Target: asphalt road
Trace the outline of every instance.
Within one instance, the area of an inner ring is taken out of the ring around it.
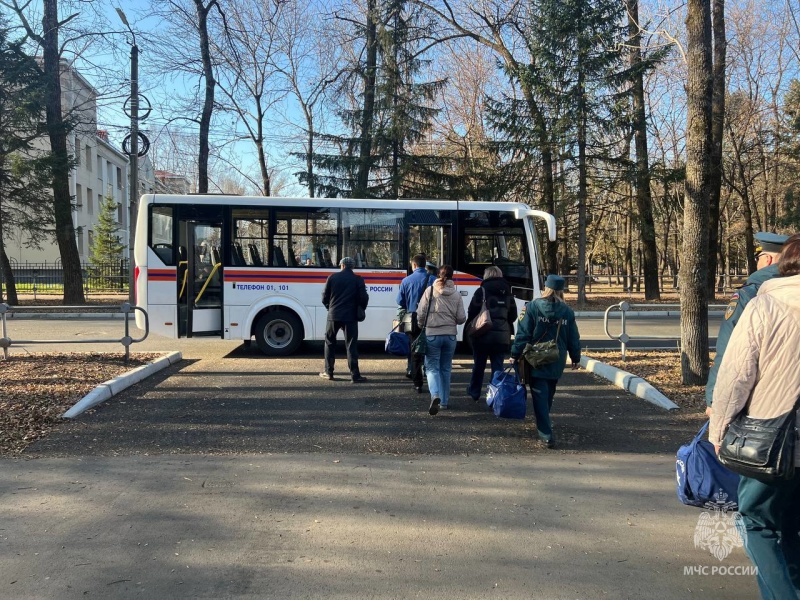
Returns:
[[[741,547],[720,561],[695,541],[700,511],[679,505],[674,492],[674,451],[697,431],[700,417],[661,410],[583,371],[565,373],[552,410],[560,449],[549,451],[535,441],[533,422],[502,421],[462,393],[469,373],[470,358],[460,354],[455,362],[452,409],[430,418],[426,395],[416,395],[403,375],[404,362],[384,355],[380,343],[363,345],[361,369],[370,381],[360,385],[320,379],[321,347],[312,343],[290,359],[268,359],[238,343],[207,339],[169,340],[153,336],[142,345],[147,350],[181,349],[186,360],[131,388],[74,421],[60,425],[17,460],[0,460],[0,597],[17,599],[128,598],[194,598],[501,599],[693,598],[734,600],[757,597],[756,585]],[[106,333],[106,323],[28,322],[29,333],[87,336]]]

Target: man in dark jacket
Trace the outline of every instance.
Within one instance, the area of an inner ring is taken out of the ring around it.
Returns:
[[[360,374],[358,362],[358,308],[366,310],[368,303],[368,295],[363,278],[353,272],[355,262],[351,257],[345,257],[340,262],[341,271],[328,277],[322,296],[322,302],[328,312],[324,351],[325,370],[318,375],[325,379],[334,380],[335,351],[337,334],[340,329],[344,329],[348,366],[353,383],[364,383],[367,379]]]
[[[789,236],[773,233],[759,232],[754,235],[757,246],[757,270],[749,276],[744,286],[740,287],[732,296],[727,308],[717,336],[716,351],[714,362],[710,370],[705,392],[707,407],[706,414],[710,417],[710,408],[718,371],[732,333],[747,304],[756,296],[761,285],[766,281],[778,276],[778,260],[782,251],[784,243]]]

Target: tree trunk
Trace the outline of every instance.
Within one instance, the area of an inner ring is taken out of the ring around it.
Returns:
[[[209,153],[209,136],[211,119],[213,111],[216,81],[214,76],[209,43],[207,17],[212,7],[216,4],[216,0],[212,0],[207,6],[203,6],[203,0],[194,0],[198,17],[198,26],[201,57],[205,82],[205,93],[199,128],[198,182],[198,193],[204,194],[208,192],[209,184],[208,173]]]
[[[360,133],[361,139],[359,154],[359,164],[355,188],[352,195],[357,198],[366,198],[367,194],[371,163],[372,141],[372,127],[374,118],[376,86],[377,54],[378,45],[377,40],[377,0],[368,0],[367,4],[366,41],[366,62],[364,76],[365,81],[364,96],[364,106],[362,116]]]
[[[630,201],[630,197],[629,197],[627,213],[625,223],[625,241],[624,264],[625,275],[624,284],[624,291],[629,292],[633,292],[634,276],[632,256],[632,222]]]
[[[708,295],[713,299],[715,291],[715,280],[717,269],[717,256],[719,252],[719,242],[718,231],[719,227],[722,173],[723,166],[722,161],[723,131],[725,108],[726,82],[726,33],[724,15],[724,0],[713,0],[713,88],[711,137],[712,145],[710,164],[709,203],[709,234]]]
[[[577,304],[579,308],[584,307],[586,302],[585,274],[587,235],[586,208],[588,192],[587,187],[587,181],[588,175],[586,149],[587,143],[587,113],[585,83],[585,50],[580,43],[577,55],[577,111],[578,183],[578,250],[577,273],[577,285],[578,289]]]
[[[0,273],[2,273],[2,278],[0,278],[0,283],[5,282],[7,302],[10,306],[19,304],[16,288],[14,275],[11,264],[6,252],[5,247],[2,230],[2,225],[0,222]],[[0,302],[4,301],[3,294],[2,285],[0,285]]]
[[[70,163],[67,145],[67,135],[68,125],[64,122],[61,105],[61,96],[58,11],[57,0],[44,0],[43,28],[44,32],[43,61],[44,77],[46,81],[46,120],[53,161],[53,201],[56,239],[61,259],[63,272],[64,294],[63,301],[65,305],[84,304],[83,278],[71,212],[71,197],[69,187],[69,175]]]
[[[683,242],[680,273],[681,289],[681,359],[682,379],[683,385],[705,385],[709,370],[708,323],[708,284],[709,194],[712,146],[711,131],[712,97],[711,24],[709,0],[688,0],[686,21],[687,31],[687,92],[686,191],[684,202]]]
[[[632,124],[634,131],[636,158],[636,200],[642,249],[642,266],[646,300],[660,300],[658,269],[658,258],[655,225],[653,216],[647,141],[647,123],[646,119],[643,74],[641,67],[642,58],[640,45],[641,37],[638,21],[638,0],[627,0],[629,25],[631,56],[631,62],[635,72],[632,84],[632,103],[633,113]]]

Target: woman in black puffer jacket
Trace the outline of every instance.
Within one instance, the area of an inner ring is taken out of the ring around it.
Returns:
[[[480,399],[487,357],[490,361],[492,372],[503,370],[503,362],[510,349],[511,336],[517,316],[517,309],[510,285],[503,277],[501,269],[495,266],[489,266],[484,273],[484,279],[480,287],[473,295],[468,309],[467,324],[471,323],[480,313],[485,297],[492,321],[492,329],[481,336],[471,337],[474,361],[470,383],[466,393],[476,401]]]

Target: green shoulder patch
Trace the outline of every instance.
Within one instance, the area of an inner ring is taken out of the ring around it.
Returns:
[[[520,312],[519,316],[518,317],[518,321],[522,321],[525,315],[526,309],[527,308],[523,308]]]

